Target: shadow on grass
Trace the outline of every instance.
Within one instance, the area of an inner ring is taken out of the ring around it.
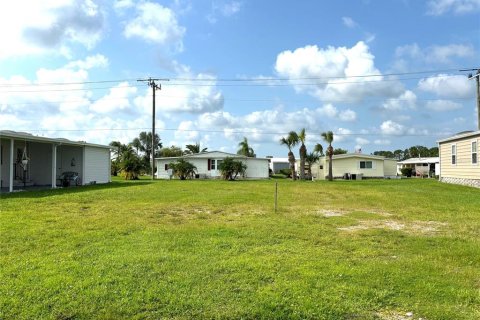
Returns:
[[[151,184],[153,182],[141,181],[126,181],[124,182],[114,181],[110,183],[104,184],[89,185],[76,187],[61,188],[53,189],[46,187],[42,189],[20,191],[9,193],[1,193],[0,198],[4,199],[11,198],[41,198],[59,195],[68,194],[74,194],[86,192],[105,190],[122,188],[147,185]]]

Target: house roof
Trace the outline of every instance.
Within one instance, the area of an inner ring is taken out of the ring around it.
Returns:
[[[194,154],[189,154],[181,156],[173,157],[162,157],[156,158],[156,160],[173,159],[178,159],[182,158],[191,159],[202,159],[219,158],[224,158],[229,157],[239,159],[250,159],[265,160],[269,160],[266,158],[259,158],[247,157],[247,156],[230,153],[225,152],[221,151],[204,151],[206,152],[202,152]]]
[[[356,158],[368,159],[381,160],[396,160],[394,159],[386,158],[383,156],[371,155],[359,153],[349,153],[345,154],[333,155],[333,160],[341,159]],[[328,159],[328,157],[324,156],[324,157]]]
[[[449,142],[450,141],[461,140],[465,138],[469,138],[477,136],[480,136],[480,130],[476,131],[467,131],[458,133],[448,138],[436,141],[439,143]]]
[[[439,157],[426,157],[424,158],[411,158],[401,161],[398,162],[398,164],[412,164],[427,163],[431,164],[432,163],[439,163]]]
[[[33,141],[38,142],[49,143],[53,143],[59,145],[64,145],[87,146],[98,147],[100,148],[111,149],[111,146],[96,144],[88,143],[84,141],[73,141],[63,138],[51,138],[36,136],[32,134],[25,132],[19,132],[7,130],[0,130],[0,138],[12,138],[18,140]]]

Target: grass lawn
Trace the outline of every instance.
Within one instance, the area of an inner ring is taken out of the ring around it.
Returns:
[[[278,181],[147,181],[126,182],[116,179],[113,184],[2,195],[0,201],[0,319],[126,319],[193,318],[404,319],[407,312],[413,312],[413,319],[480,319],[480,190],[425,179],[316,182],[294,182],[283,179]],[[278,212],[273,211],[275,182],[279,189]]]

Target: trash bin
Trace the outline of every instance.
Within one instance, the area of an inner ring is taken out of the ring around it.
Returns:
[[[357,174],[353,173],[350,175],[350,176],[352,180],[357,180]]]
[[[362,180],[363,179],[363,175],[361,172],[360,174],[356,174],[356,180]]]

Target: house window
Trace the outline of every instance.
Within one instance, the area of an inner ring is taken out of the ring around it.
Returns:
[[[169,168],[168,169],[168,164],[165,164],[165,170],[166,172]]]
[[[323,165],[320,165],[320,170],[323,170]]]
[[[477,164],[478,162],[478,155],[477,157],[478,152],[477,145],[477,141],[472,141],[471,146],[471,154],[472,164]]]
[[[211,162],[211,170],[216,170],[216,160],[212,159]]]
[[[451,146],[451,164],[454,165],[456,164],[456,146],[455,144]]]
[[[360,169],[372,169],[373,167],[373,162],[371,161],[360,161]]]

